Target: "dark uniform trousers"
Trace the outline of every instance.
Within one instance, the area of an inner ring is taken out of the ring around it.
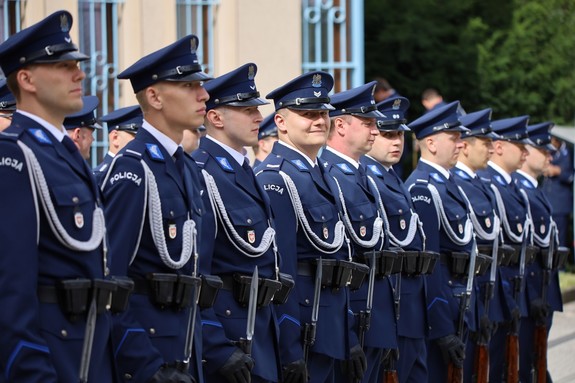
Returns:
[[[75,318],[65,315],[57,303],[38,298],[38,289],[55,288],[61,280],[81,278],[92,279],[105,279],[105,261],[101,244],[93,250],[80,251],[73,250],[62,242],[54,232],[38,192],[32,184],[30,174],[31,168],[17,142],[18,139],[31,150],[36,158],[46,183],[47,198],[53,206],[54,217],[60,221],[63,230],[74,240],[88,241],[93,233],[94,210],[100,195],[90,170],[72,144],[71,152],[43,126],[34,120],[19,113],[15,113],[10,127],[0,134],[0,198],[2,219],[0,223],[0,242],[3,250],[0,259],[0,303],[3,308],[0,318],[0,362],[2,373],[0,381],[21,382],[78,382],[86,324],[86,312]],[[90,381],[114,382],[111,348],[111,318],[108,311],[97,316],[88,377]]]
[[[295,277],[295,286],[289,299],[284,305],[278,306],[276,311],[280,330],[280,354],[283,365],[303,359],[303,339],[302,332],[305,325],[311,322],[311,316],[314,300],[314,273],[304,272],[317,258],[347,260],[347,247],[330,246],[336,236],[336,225],[339,220],[339,206],[328,185],[329,178],[324,177],[322,168],[313,167],[302,155],[281,142],[276,142],[271,153],[259,167],[255,169],[258,183],[268,192],[276,225],[282,232],[277,238],[278,245],[282,258],[282,270]],[[353,321],[348,314],[348,291],[347,287],[337,288],[326,287],[321,290],[315,343],[310,349],[308,367],[311,382],[333,382],[337,371],[334,372],[334,361],[348,359],[350,347],[358,344],[357,337],[353,331]],[[301,204],[301,216],[296,215],[288,186],[279,172],[282,172],[292,180]],[[312,242],[312,232],[322,243]],[[303,219],[308,224],[307,228],[302,224]]]

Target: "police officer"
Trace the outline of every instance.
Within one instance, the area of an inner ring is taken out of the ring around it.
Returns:
[[[11,121],[12,115],[15,110],[16,106],[16,101],[14,97],[8,88],[5,78],[0,81],[0,131],[2,131],[9,126]]]
[[[203,381],[201,370],[201,339],[200,320],[194,298],[197,292],[197,278],[203,269],[204,253],[198,261],[199,238],[207,242],[201,235],[201,220],[203,209],[199,186],[199,175],[194,163],[179,146],[184,129],[195,128],[202,124],[208,95],[203,86],[203,81],[209,78],[198,63],[196,52],[199,42],[197,36],[189,35],[142,58],[117,76],[121,79],[129,79],[143,113],[144,120],[134,139],[121,150],[102,179],[102,188],[107,204],[107,216],[111,234],[110,247],[113,252],[112,271],[118,275],[127,275],[134,280],[135,286],[130,302],[131,314],[116,318],[117,325],[115,350],[120,376],[124,381],[147,381],[150,376],[150,366],[159,367],[158,361],[166,363],[160,373],[173,375],[179,368],[182,381],[189,381],[186,369],[198,381]],[[138,345],[140,350],[138,354],[128,352],[123,349],[130,344]],[[204,260],[211,262],[207,253]]]
[[[551,144],[550,130],[553,126],[553,122],[545,122],[529,126],[527,128],[531,143],[525,146],[529,153],[521,168],[512,174],[512,178],[519,189],[525,193],[529,201],[529,213],[533,222],[533,235],[534,243],[539,249],[536,259],[526,270],[526,278],[525,285],[527,302],[529,302],[529,317],[522,318],[520,333],[520,381],[528,383],[538,380],[532,377],[532,370],[535,366],[535,358],[534,351],[536,326],[545,326],[548,335],[551,326],[554,311],[562,311],[562,300],[557,269],[562,266],[554,263],[559,259],[552,259],[558,256],[557,250],[558,246],[557,226],[552,217],[552,206],[542,189],[538,187],[538,178],[542,176],[550,162],[551,152],[555,149]],[[543,371],[547,376],[547,381],[552,381],[547,371]],[[542,288],[545,283],[545,292]],[[547,272],[548,276],[543,276]]]
[[[498,381],[505,380],[505,368],[508,364],[505,358],[507,335],[514,335],[518,331],[521,318],[528,315],[525,292],[522,287],[523,283],[519,280],[521,260],[521,249],[523,241],[529,239],[528,229],[531,225],[527,216],[527,203],[512,180],[511,174],[521,167],[528,153],[524,145],[529,142],[526,128],[529,116],[520,116],[492,121],[491,126],[494,132],[498,135],[493,142],[494,151],[486,169],[477,171],[482,181],[487,183],[496,196],[497,208],[497,213],[502,223],[503,242],[507,245],[512,245],[516,250],[514,255],[503,257],[500,272],[505,299],[504,304],[505,322],[499,326],[493,335],[490,344],[490,381]]]
[[[278,139],[278,135],[277,128],[274,121],[274,117],[275,113],[273,113],[264,118],[260,125],[258,135],[258,141],[257,145],[252,146],[255,156],[253,167],[256,168],[267,156],[271,152],[273,145]]]
[[[477,374],[487,374],[488,360],[476,360],[479,356],[478,347],[482,347],[488,358],[489,343],[494,327],[505,320],[504,314],[501,278],[498,277],[497,262],[498,254],[503,245],[499,242],[500,230],[500,221],[496,211],[497,207],[494,194],[479,178],[476,172],[487,167],[487,163],[493,152],[493,146],[492,139],[497,136],[491,130],[491,116],[492,110],[488,108],[464,115],[458,120],[470,130],[462,134],[463,146],[459,153],[458,161],[452,172],[456,182],[463,190],[469,202],[471,219],[478,244],[479,253],[477,261],[482,265],[478,268],[481,275],[476,275],[477,315],[478,324],[476,332],[471,333],[467,345],[465,364],[465,380],[477,379]],[[475,370],[484,368],[483,372]]]
[[[408,99],[401,97],[391,97],[377,104],[378,109],[383,115],[376,119],[379,134],[375,139],[372,149],[360,160],[367,168],[367,173],[375,181],[387,219],[387,236],[392,247],[403,250],[400,254],[399,261],[403,263],[401,276],[395,282],[394,298],[397,312],[397,339],[399,355],[396,366],[399,382],[427,382],[427,353],[425,339],[427,332],[427,314],[425,298],[424,274],[429,273],[429,266],[431,262],[435,263],[434,255],[424,252],[425,236],[418,216],[414,209],[409,192],[392,167],[401,161],[404,143],[404,132],[408,130],[405,115],[410,105]],[[389,355],[389,363],[383,366],[384,372],[391,373],[394,368],[393,364],[396,355]]]
[[[472,224],[468,217],[468,204],[457,186],[449,170],[455,165],[462,143],[460,137],[462,132],[466,130],[460,123],[456,112],[460,103],[456,101],[430,111],[408,125],[415,135],[421,149],[421,157],[417,166],[406,182],[409,188],[417,212],[422,221],[427,238],[425,249],[440,253],[439,262],[432,274],[427,277],[427,286],[428,318],[430,326],[428,342],[428,361],[429,381],[438,382],[447,380],[448,363],[456,369],[462,369],[465,355],[465,347],[466,329],[474,329],[474,294],[468,295],[467,279],[472,262],[473,232]]]
[[[388,277],[390,272],[382,267],[382,249],[388,245],[385,241],[382,214],[379,207],[377,187],[367,177],[364,164],[359,162],[361,156],[369,151],[378,132],[376,126],[376,117],[381,117],[373,97],[376,81],[336,94],[330,100],[335,109],[330,112],[331,126],[326,147],[320,157],[324,164],[324,169],[337,180],[337,187],[333,192],[341,201],[346,232],[351,241],[353,260],[368,265],[375,270],[377,278],[374,279],[372,296],[367,296],[370,289],[369,283],[364,283],[360,289],[352,292],[350,296],[351,307],[356,317],[356,329],[362,344],[350,352],[352,358],[362,345],[366,355],[367,369],[363,377],[362,382],[379,382],[379,365],[385,349],[397,349],[396,328],[393,299],[392,284]],[[371,318],[368,330],[361,319],[361,313],[371,308]],[[362,377],[354,375],[355,371],[349,368],[349,363],[344,363],[345,371],[351,381]]]
[[[104,175],[116,154],[129,142],[134,139],[136,132],[142,124],[143,117],[141,109],[139,105],[135,105],[118,109],[102,117],[100,121],[106,124],[108,131],[108,138],[109,146],[108,151],[103,160],[94,170],[94,174],[98,180]]]
[[[275,236],[268,196],[257,183],[248,159],[244,154],[244,147],[254,145],[258,138],[258,128],[263,118],[258,107],[270,103],[260,98],[255,82],[257,67],[254,63],[248,63],[207,83],[205,87],[211,97],[206,104],[207,112],[204,123],[208,135],[201,140],[199,148],[192,156],[202,171],[206,191],[203,196],[205,206],[212,206],[214,221],[205,225],[204,237],[214,244],[212,264],[212,272],[223,280],[223,287],[213,308],[220,322],[204,321],[205,343],[210,343],[204,354],[208,381],[249,382],[249,379],[238,379],[237,375],[243,376],[251,374],[251,382],[278,382],[280,378],[277,325],[272,299],[281,286],[279,279],[279,258],[274,244]],[[230,342],[223,344],[213,344],[213,338],[207,334],[215,326],[223,326],[228,339],[236,341],[246,337],[246,324],[249,314],[249,288],[255,266],[259,275],[258,305],[250,356],[246,355],[248,351],[239,347],[230,347]]]
[[[83,107],[81,111],[67,116],[64,121],[64,127],[66,128],[67,132],[78,148],[83,158],[87,160],[90,158],[90,153],[91,145],[94,139],[93,133],[97,129],[102,129],[101,125],[97,123],[95,113],[100,101],[97,96],[83,96]]]
[[[274,119],[278,129],[279,141],[275,143],[272,152],[260,166],[257,179],[268,193],[276,225],[282,232],[277,236],[278,247],[283,255],[282,268],[286,273],[295,276],[295,292],[285,304],[277,307],[280,331],[280,347],[284,382],[307,382],[306,362],[311,382],[333,382],[338,372],[334,371],[335,361],[349,359],[349,350],[358,344],[348,317],[348,297],[347,279],[332,277],[339,260],[348,260],[348,248],[344,246],[344,227],[339,217],[340,207],[337,197],[332,194],[329,183],[333,182],[324,173],[324,169],[317,163],[317,153],[325,143],[329,129],[328,111],[333,108],[329,103],[328,93],[333,88],[333,78],[328,73],[317,71],[305,73],[271,92],[266,97],[274,100],[276,112]],[[322,281],[316,284],[317,264],[322,264]],[[314,298],[316,286],[321,289]],[[364,363],[358,358],[358,368]]]
[[[71,41],[69,32],[72,25],[72,17],[68,11],[58,11],[13,35],[0,45],[0,67],[7,77],[8,87],[15,96],[17,108],[10,126],[0,136],[1,167],[0,203],[4,218],[0,223],[0,240],[2,247],[0,286],[0,303],[4,309],[0,315],[0,367],[3,382],[110,382],[114,381],[110,337],[111,321],[106,306],[87,300],[91,293],[107,298],[112,289],[103,279],[108,273],[106,253],[102,245],[105,229],[98,191],[90,170],[63,127],[64,117],[82,109],[82,81],[86,76],[77,63],[88,59]]]

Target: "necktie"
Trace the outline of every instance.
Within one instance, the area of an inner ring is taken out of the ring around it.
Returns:
[[[368,183],[367,176],[362,164],[359,164],[358,171],[358,173],[360,185],[366,189],[368,188]]]
[[[179,146],[174,154],[175,164],[178,170],[178,172],[182,180],[184,179],[185,155],[184,157],[183,147]]]
[[[249,161],[246,157],[243,162],[242,167],[251,178],[255,180],[255,175],[252,168],[249,163]]]

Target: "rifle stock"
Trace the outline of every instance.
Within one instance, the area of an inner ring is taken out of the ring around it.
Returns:
[[[506,351],[505,360],[506,362],[505,377],[504,381],[507,383],[519,383],[519,341],[517,333],[509,333],[506,338]]]
[[[475,348],[474,370],[473,381],[475,383],[487,383],[489,380],[489,349],[487,344],[480,344],[478,343]]]
[[[396,370],[387,370],[383,372],[385,373],[384,374],[382,383],[399,383],[398,375]]]
[[[533,382],[540,383],[546,383],[547,373],[547,330],[546,325],[537,325],[535,331],[534,338],[535,344],[534,377]]]
[[[453,363],[449,363],[448,368],[447,383],[462,383],[463,381],[463,368],[456,367]]]

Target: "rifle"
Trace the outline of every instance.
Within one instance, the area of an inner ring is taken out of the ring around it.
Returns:
[[[484,338],[479,330],[479,335],[477,339],[475,350],[474,368],[473,369],[472,381],[476,383],[487,383],[489,380],[489,344],[490,338]],[[484,307],[485,315],[487,316],[489,312],[490,301],[491,301],[494,295],[494,290],[497,266],[498,249],[499,241],[497,236],[493,242],[491,258],[492,258],[491,263],[489,282],[485,286]]]
[[[460,302],[458,325],[456,332],[456,334],[463,342],[464,330],[464,322],[466,313],[469,308],[473,286],[475,271],[475,267],[477,252],[477,247],[475,237],[473,240],[468,271],[466,288],[463,293],[459,294]],[[451,361],[448,366],[448,370],[447,379],[448,383],[463,383],[463,368],[457,367]]]
[[[383,367],[383,376],[382,383],[399,383],[398,373],[395,367],[395,362],[399,355],[399,350],[391,349],[389,351],[390,354],[386,360]]]
[[[360,311],[359,315],[358,332],[359,343],[363,350],[365,339],[365,333],[369,330],[370,326],[371,317],[371,313],[373,301],[375,274],[376,265],[375,260],[375,250],[370,251],[370,267],[369,276],[367,297],[366,302],[366,309]]]
[[[316,267],[316,271],[314,289],[314,299],[312,309],[311,322],[305,324],[303,338],[303,351],[304,361],[308,366],[309,350],[315,342],[316,330],[316,326],[319,312],[320,296],[322,281],[322,270],[323,262],[321,256],[317,263]]]
[[[512,319],[509,332],[506,337],[505,365],[503,381],[507,383],[519,383],[519,338],[520,318],[516,320]],[[524,237],[522,241],[519,266],[519,273],[514,280],[514,299],[518,306],[520,306],[520,295],[523,290],[523,284],[525,269],[527,242],[529,240],[530,224],[525,225]]]
[[[537,320],[534,335],[534,363],[531,369],[532,381],[536,383],[546,383],[547,375],[547,328],[545,319]],[[547,301],[547,292],[550,281],[551,272],[553,264],[553,257],[555,249],[555,226],[552,225],[546,262],[544,266],[541,294],[541,299],[545,305]]]
[[[179,284],[185,282],[187,284],[191,285],[192,292],[191,297],[191,308],[189,309],[186,336],[184,348],[184,358],[183,362],[176,361],[176,368],[180,371],[186,373],[189,371],[190,363],[193,351],[193,344],[197,311],[201,287],[201,279],[197,275],[197,262],[198,254],[194,252],[194,262],[192,274],[191,276],[179,276],[180,279]],[[186,295],[183,292],[182,301],[183,305],[187,299]]]
[[[255,266],[250,285],[250,291],[248,305],[248,310],[246,326],[246,338],[239,338],[239,346],[245,354],[250,355],[252,347],[252,341],[254,333],[257,309],[258,290],[259,276],[258,272],[258,268],[259,267]]]

